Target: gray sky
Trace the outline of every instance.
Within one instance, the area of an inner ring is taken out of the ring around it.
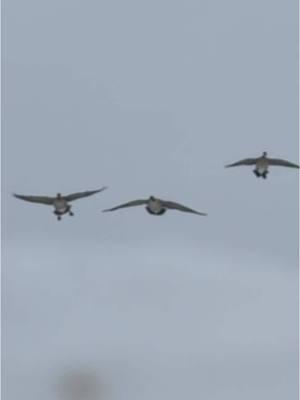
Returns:
[[[3,227],[5,251],[3,255],[4,393],[7,400],[17,400],[22,396],[34,400],[60,398],[52,384],[73,367],[92,372],[104,388],[101,398],[129,400],[203,398],[207,400],[298,399],[298,173],[294,170],[273,168],[266,181],[256,179],[249,168],[224,169],[224,164],[267,151],[273,156],[298,161],[298,13],[297,0],[200,0],[104,1],[54,0],[50,2],[31,0],[4,0],[3,63]],[[93,189],[109,185],[107,192],[74,203],[75,218],[66,217],[58,224],[50,208],[22,202],[11,197],[12,192],[28,194],[51,194]],[[111,214],[102,214],[101,209],[150,194],[180,202],[209,214],[206,218],[171,211],[161,218],[150,217],[142,208],[124,210]]]

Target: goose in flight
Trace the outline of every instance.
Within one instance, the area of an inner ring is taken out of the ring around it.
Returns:
[[[69,205],[69,202],[86,197],[93,195],[107,189],[107,187],[103,187],[97,190],[89,191],[74,193],[67,195],[61,195],[61,193],[57,193],[56,197],[40,196],[23,195],[17,194],[13,194],[16,198],[30,202],[42,204],[52,206],[54,207],[54,213],[57,217],[57,220],[61,220],[62,216],[67,213],[71,216],[75,215],[71,210],[71,205]]]
[[[207,214],[199,212],[178,203],[170,201],[167,201],[151,196],[147,199],[141,199],[128,202],[117,206],[110,209],[103,210],[103,212],[109,212],[124,208],[137,206],[146,205],[145,209],[152,215],[162,215],[168,210],[166,209],[170,209],[196,214],[202,216],[206,216]]]
[[[262,156],[255,158],[249,158],[241,160],[232,164],[226,165],[225,168],[233,167],[238,166],[242,166],[244,165],[249,166],[254,165],[255,167],[253,171],[257,178],[261,177],[264,179],[268,178],[267,177],[269,166],[279,166],[286,167],[295,168],[299,169],[299,165],[290,162],[282,159],[278,159],[272,158],[267,157],[267,152],[263,152]]]

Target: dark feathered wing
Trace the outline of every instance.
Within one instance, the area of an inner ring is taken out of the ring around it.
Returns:
[[[161,200],[162,205],[167,208],[170,209],[175,209],[180,211],[185,212],[191,213],[203,216],[204,216],[208,215],[206,213],[202,213],[187,207],[181,204],[174,202]]]
[[[116,210],[123,208],[138,206],[147,204],[148,200],[144,199],[139,199],[137,200],[131,201],[117,206],[110,209],[103,210],[103,212],[115,211]]]
[[[14,196],[15,197],[22,200],[34,203],[37,203],[47,205],[53,205],[55,197],[40,196],[36,196],[13,194]]]
[[[65,200],[69,202],[79,199],[94,195],[95,194],[96,194],[103,191],[104,190],[108,188],[106,187],[102,187],[101,189],[90,191],[80,192],[71,194],[64,196],[63,196]]]
[[[231,164],[226,165],[225,168],[227,168],[232,167],[246,165],[244,166],[255,165],[257,161],[257,158],[247,158]]]
[[[268,158],[268,161],[270,165],[276,166],[280,166],[294,168],[298,168],[299,170],[299,165],[295,164],[285,160],[281,159]]]

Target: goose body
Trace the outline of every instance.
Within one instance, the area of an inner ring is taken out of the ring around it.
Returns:
[[[153,215],[162,215],[166,212],[166,208],[165,208],[160,200],[155,198],[152,195],[148,200],[146,207],[147,212]]]
[[[299,169],[299,165],[295,164],[283,159],[268,158],[267,152],[263,152],[262,156],[255,158],[251,158],[243,159],[239,161],[225,166],[226,168],[238,166],[250,166],[254,165],[255,167],[253,171],[257,178],[261,177],[264,179],[266,179],[269,172],[269,166],[277,166],[293,168]]]
[[[56,212],[59,213],[64,214],[69,211],[68,210],[70,206],[69,207],[68,203],[65,198],[60,196],[60,197],[55,198],[53,202],[53,206],[54,206]]]
[[[207,214],[196,211],[181,204],[170,201],[163,200],[155,197],[151,196],[147,199],[140,199],[131,201],[117,206],[109,209],[103,210],[103,212],[109,212],[124,208],[144,205],[147,212],[152,215],[160,216],[164,214],[168,209],[172,209],[184,212],[192,213],[197,215],[206,216]]]
[[[54,207],[54,213],[57,217],[58,220],[61,220],[61,216],[68,213],[71,217],[75,214],[71,211],[71,205],[68,203],[76,200],[93,195],[107,189],[107,187],[101,187],[103,188],[91,191],[79,192],[63,196],[59,192],[55,197],[45,196],[36,196],[26,195],[14,194],[14,197],[25,201],[52,206]]]

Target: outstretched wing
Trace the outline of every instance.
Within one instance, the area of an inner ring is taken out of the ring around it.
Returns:
[[[175,209],[180,211],[185,212],[191,213],[203,216],[204,216],[208,215],[206,213],[202,213],[187,207],[181,204],[175,202],[169,201],[165,201],[161,200],[162,206],[163,206],[169,209]]]
[[[136,200],[119,205],[110,209],[103,210],[103,212],[115,211],[115,210],[123,208],[138,206],[147,204],[148,200],[144,199],[139,199],[137,200]]]
[[[268,161],[270,165],[277,166],[281,166],[293,168],[299,168],[299,165],[292,163],[288,161],[282,159],[278,159],[268,158]]]
[[[225,168],[239,166],[245,165],[247,166],[251,165],[255,165],[257,161],[257,158],[247,158],[231,164],[225,166]]]
[[[53,205],[54,199],[55,199],[54,197],[40,196],[29,196],[25,195],[13,194],[14,196],[15,197],[22,200],[34,203],[37,203],[47,205]]]
[[[66,201],[69,202],[86,197],[93,195],[102,191],[108,188],[106,187],[102,187],[101,189],[90,191],[81,192],[70,194],[66,196],[63,196]]]

